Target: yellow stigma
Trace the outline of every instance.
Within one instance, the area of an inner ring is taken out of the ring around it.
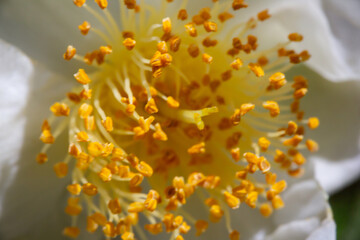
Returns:
[[[87,11],[94,16],[77,27],[82,34],[98,37],[102,45],[81,54],[74,46],[69,45],[63,55],[66,61],[80,61],[81,66],[72,77],[76,86],[63,100],[50,105],[51,116],[42,123],[40,140],[45,144],[35,160],[40,164],[53,163],[56,177],[63,178],[70,174],[71,181],[66,186],[69,196],[65,212],[72,217],[72,225],[64,228],[63,234],[74,239],[84,230],[78,227],[83,221],[89,234],[100,228],[107,239],[119,236],[123,240],[146,239],[148,234],[171,233],[171,239],[182,240],[192,227],[195,235],[200,237],[209,227],[209,223],[225,222],[231,240],[240,240],[240,234],[231,224],[229,212],[235,209],[248,206],[258,211],[266,218],[285,205],[281,196],[287,185],[286,180],[276,179],[282,171],[293,177],[302,177],[306,160],[303,151],[316,152],[319,147],[316,141],[305,137],[305,130],[318,128],[319,120],[315,117],[306,117],[299,105],[308,92],[308,81],[302,76],[287,78],[285,74],[293,65],[308,60],[311,56],[306,50],[298,53],[288,48],[290,44],[300,42],[304,37],[298,33],[290,33],[284,42],[269,49],[259,50],[258,36],[251,35],[252,29],[271,17],[267,8],[241,24],[234,17],[237,11],[247,11],[248,4],[244,0],[214,1],[207,6],[202,6],[194,16],[189,14],[196,6],[185,0],[175,4],[170,0],[161,0],[160,10],[142,1],[126,0],[113,1],[95,0],[95,10],[84,0],[73,0],[79,11]],[[207,212],[203,219],[195,219],[187,208],[195,192],[200,192]],[[54,162],[55,157],[50,148],[65,130],[69,137],[68,146],[63,146],[68,152],[63,161]],[[108,8],[120,9],[120,22],[111,14]],[[83,218],[81,213],[86,210],[87,217]]]

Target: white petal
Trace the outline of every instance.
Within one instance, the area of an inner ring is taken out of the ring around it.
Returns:
[[[309,92],[302,102],[303,109],[306,109],[306,117],[317,116],[320,120],[320,125],[318,129],[307,132],[308,136],[318,142],[320,146],[320,151],[310,157],[319,162],[315,165],[316,175],[321,184],[328,193],[332,193],[349,184],[360,176],[360,115],[359,107],[357,106],[360,101],[360,82],[350,82],[332,83],[305,68],[300,68],[297,70],[309,79]]]
[[[291,1],[284,1],[285,3],[277,7],[273,14],[272,22],[277,21],[289,33],[294,32],[298,32],[304,35],[304,41],[300,44],[294,45],[296,49],[308,49],[313,56],[307,64],[313,69],[329,80],[337,81],[344,80],[354,80],[360,79],[360,75],[358,70],[360,66],[360,60],[356,57],[360,54],[360,49],[356,41],[359,37],[359,24],[355,25],[351,23],[348,19],[336,19],[343,22],[341,24],[333,19],[329,21],[328,17],[325,13],[320,0],[295,0]],[[338,30],[338,35],[334,35],[333,28],[342,29],[341,35]],[[355,14],[358,10],[359,4],[352,4],[358,8],[353,10]],[[346,5],[344,1],[338,2],[339,5]],[[278,32],[273,33],[278,35]]]
[[[42,239],[45,233],[53,239],[62,239],[60,232],[68,220],[64,213],[64,205],[66,201],[65,185],[69,181],[57,179],[52,169],[52,164],[62,159],[56,159],[57,156],[64,156],[64,152],[55,151],[50,154],[50,163],[41,166],[37,165],[35,158],[41,147],[41,142],[38,140],[42,121],[48,114],[44,109],[48,109],[53,101],[61,99],[64,93],[70,86],[62,79],[49,72],[38,64],[33,65],[28,58],[9,45],[0,44],[1,57],[0,71],[1,81],[1,116],[2,124],[0,124],[2,137],[0,141],[1,163],[7,163],[1,165],[1,176],[6,177],[6,181],[0,181],[7,186],[1,186],[1,206],[0,225],[1,239],[12,239],[24,237],[28,239]],[[63,142],[67,141],[63,138]]]
[[[0,161],[1,182],[0,187],[0,203],[2,203],[4,198],[4,193],[9,186],[16,170],[13,166],[19,157],[21,148],[23,144],[25,121],[23,111],[26,105],[29,91],[30,80],[34,70],[31,61],[21,52],[19,50],[0,39],[0,85],[1,83],[0,92],[0,154],[1,152]],[[4,210],[4,206],[0,206],[0,215]]]

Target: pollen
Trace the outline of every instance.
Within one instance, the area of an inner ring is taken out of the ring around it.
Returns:
[[[267,218],[285,205],[282,196],[289,182],[284,180],[292,177],[291,183],[304,174],[307,165],[307,155],[320,149],[318,143],[307,135],[309,129],[314,130],[320,125],[317,117],[308,116],[301,103],[311,89],[309,82],[302,74],[290,79],[288,72],[295,64],[301,64],[312,56],[307,50],[296,51],[287,47],[298,44],[300,49],[304,37],[293,30],[276,45],[268,47],[261,31],[252,31],[270,18],[272,9],[258,9],[248,18],[248,4],[245,0],[219,1],[201,1],[199,10],[194,12],[196,1],[182,1],[180,5],[171,0],[160,0],[159,9],[154,9],[151,1],[122,0],[113,6],[108,0],[95,0],[95,4],[86,4],[86,0],[73,0],[79,11],[88,11],[88,18],[75,28],[85,40],[78,45],[68,45],[64,54],[60,57],[77,67],[73,89],[69,90],[64,99],[51,104],[49,117],[42,123],[40,136],[43,146],[35,158],[38,164],[52,164],[55,172],[54,177],[67,178],[66,192],[69,197],[63,213],[71,216],[71,227],[66,227],[62,234],[75,239],[80,233],[80,226],[85,226],[89,233],[102,234],[105,239],[116,238],[127,240],[142,239],[144,234],[169,234],[171,239],[182,240],[202,235],[211,224],[225,224],[231,240],[240,240],[240,235],[230,217],[230,212],[238,208],[251,208],[254,213]],[[199,195],[204,206],[195,214],[188,209]],[[64,147],[61,139],[67,139],[68,144]]]

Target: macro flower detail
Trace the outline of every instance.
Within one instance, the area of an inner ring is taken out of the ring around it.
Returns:
[[[162,0],[159,11],[149,4],[132,0],[119,1],[120,11],[120,22],[108,9],[107,0],[94,0],[100,9],[95,9],[83,0],[73,0],[76,6],[94,16],[78,26],[81,35],[96,35],[103,43],[99,48],[80,55],[75,46],[68,45],[62,58],[68,61],[79,61],[83,66],[72,76],[78,85],[62,101],[54,103],[50,108],[52,115],[42,123],[40,140],[45,144],[36,159],[39,164],[53,162],[56,176],[60,178],[71,175],[72,182],[67,187],[69,195],[65,213],[72,217],[72,226],[64,228],[63,235],[75,238],[80,234],[79,221],[86,222],[86,230],[91,233],[101,228],[105,237],[112,238],[119,236],[125,240],[132,240],[138,234],[141,239],[146,239],[143,229],[152,234],[171,233],[171,239],[182,240],[192,228],[198,237],[207,230],[210,222],[216,223],[224,219],[231,240],[238,240],[241,234],[231,222],[229,212],[246,205],[267,218],[275,211],[285,206],[281,194],[287,188],[287,182],[280,177],[285,173],[294,178],[302,176],[306,162],[303,151],[316,152],[319,144],[306,136],[306,131],[316,129],[319,125],[319,120],[313,116],[308,117],[300,107],[301,99],[308,93],[308,81],[303,75],[288,79],[285,74],[292,67],[309,59],[311,55],[306,51],[296,52],[290,48],[292,43],[302,41],[303,36],[298,33],[290,33],[284,42],[267,49],[262,49],[257,37],[251,33],[262,22],[271,19],[270,11],[266,9],[244,22],[237,22],[236,11],[245,11],[248,6],[243,0],[225,1],[214,1],[193,15],[192,4],[185,0],[180,3]],[[55,163],[46,155],[57,138],[66,131],[69,136],[68,153],[62,162]],[[185,208],[197,193],[203,197],[202,202],[208,209],[208,218],[196,219]],[[144,218],[147,223],[140,227],[139,219]],[[87,213],[86,219],[80,215],[86,207]]]

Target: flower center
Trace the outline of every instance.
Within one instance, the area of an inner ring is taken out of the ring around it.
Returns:
[[[286,180],[277,180],[276,172],[286,171],[290,176],[300,177],[304,171],[302,167],[306,160],[300,151],[306,148],[312,152],[318,150],[317,142],[305,138],[305,128],[315,129],[319,124],[318,118],[304,119],[304,112],[299,110],[300,99],[306,95],[308,84],[304,77],[298,76],[291,81],[283,74],[294,65],[307,60],[310,56],[306,50],[300,53],[285,48],[292,42],[301,41],[303,37],[297,33],[291,33],[287,41],[270,49],[258,50],[257,37],[251,34],[252,29],[270,17],[267,9],[248,20],[240,23],[235,22],[233,12],[248,7],[242,0],[215,2],[190,17],[188,0],[179,4],[162,0],[159,12],[153,6],[131,0],[119,1],[121,21],[116,21],[107,8],[107,0],[95,0],[101,9],[101,13],[85,3],[85,0],[74,0],[75,5],[89,11],[99,23],[100,28],[93,27],[86,21],[78,27],[83,35],[96,34],[105,44],[81,57],[73,46],[68,46],[63,58],[67,60],[75,59],[92,66],[89,70],[80,69],[73,75],[80,85],[68,94],[68,98],[51,106],[52,116],[43,122],[41,139],[45,144],[37,159],[40,164],[47,162],[49,147],[66,128],[69,133],[69,152],[65,160],[54,165],[55,174],[59,177],[65,177],[68,172],[68,165],[75,160],[71,171],[72,183],[66,188],[71,193],[65,212],[74,218],[73,226],[65,228],[64,234],[70,237],[78,237],[80,230],[76,225],[84,202],[88,210],[87,231],[94,232],[101,226],[106,237],[121,235],[122,239],[134,240],[134,228],[141,239],[147,238],[138,225],[138,215],[142,214],[149,222],[143,227],[150,233],[159,234],[165,226],[166,232],[172,232],[173,239],[179,240],[194,226],[197,235],[201,235],[209,225],[206,219],[195,219],[182,208],[196,191],[202,191],[211,222],[217,222],[232,209],[238,208],[242,202],[253,208],[257,208],[265,218],[270,216],[273,210],[281,208],[284,204],[279,194],[286,188]],[[239,239],[239,233],[231,227],[230,218],[225,219],[231,240]],[[55,119],[65,115],[63,120]]]

